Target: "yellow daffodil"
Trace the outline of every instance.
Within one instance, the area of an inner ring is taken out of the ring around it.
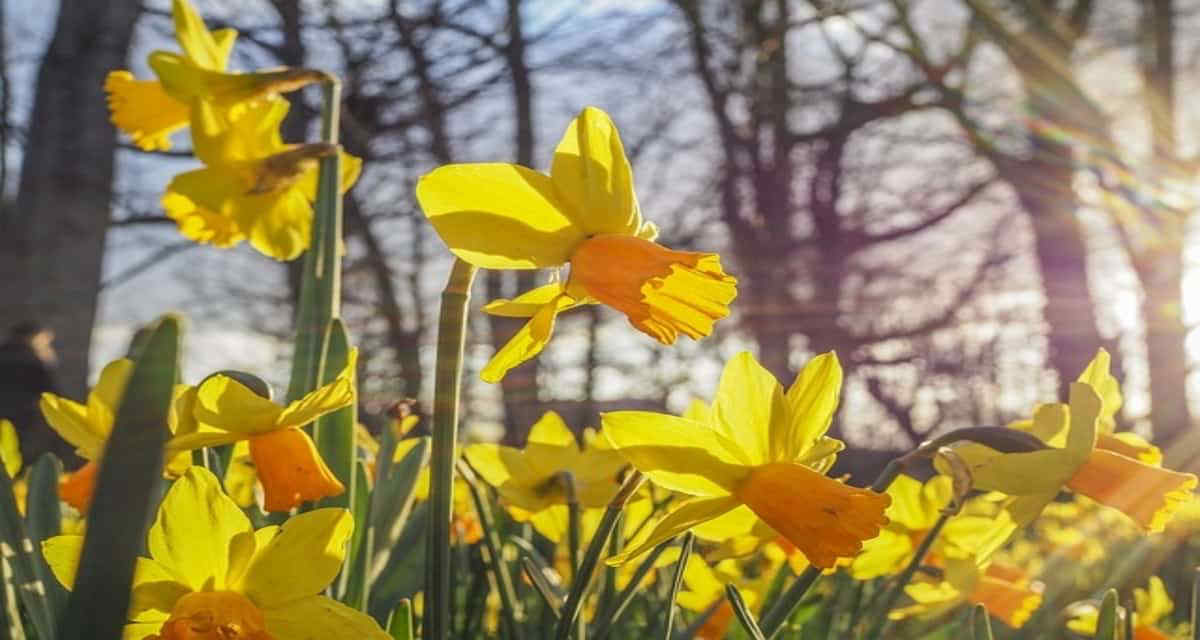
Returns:
[[[693,636],[698,640],[723,640],[733,621],[734,613],[725,593],[725,584],[733,584],[738,587],[743,600],[752,613],[757,613],[761,606],[760,591],[767,585],[759,584],[762,580],[754,581],[748,579],[735,559],[725,559],[711,566],[699,555],[693,554],[688,557],[683,576],[683,588],[679,591],[676,601],[681,608],[698,613],[706,612],[715,605],[716,607]]]
[[[40,399],[40,409],[48,423],[62,438],[75,447],[78,455],[88,461],[83,467],[65,476],[60,482],[59,493],[63,500],[80,511],[85,511],[90,504],[105,446],[113,428],[117,410],[134,363],[127,359],[118,359],[105,366],[96,385],[89,393],[85,405],[48,392],[43,393]],[[193,432],[197,428],[191,413],[197,392],[193,386],[175,385],[166,427],[173,434],[181,435]],[[191,456],[185,453],[168,452],[167,473],[172,476],[181,473],[191,464]]]
[[[966,603],[982,604],[991,616],[1014,628],[1021,628],[1042,602],[1041,584],[1032,581],[1020,568],[993,563],[980,568],[972,558],[948,558],[941,562],[934,558],[930,564],[943,569],[944,579],[937,581],[920,581],[905,586],[905,593],[915,601],[914,605],[893,610],[889,615],[892,619],[902,619],[912,616],[937,617]]]
[[[195,153],[207,166],[177,175],[171,180],[161,202],[168,216],[177,222],[181,233],[194,241],[221,247],[232,247],[246,238],[257,251],[279,260],[292,260],[309,246],[313,214],[312,203],[316,198],[319,157],[341,153],[341,189],[343,193],[355,182],[361,169],[361,160],[338,150],[337,146],[321,143],[297,145],[284,144],[278,129],[290,106],[285,100],[260,101],[246,107],[244,115],[214,136],[195,133]]]
[[[825,436],[836,408],[843,373],[834,353],[822,354],[808,363],[785,394],[782,385],[748,353],[741,353],[726,364],[708,422],[648,412],[625,411],[603,414],[603,433],[623,457],[660,486],[694,497],[665,515],[647,539],[609,562],[619,563],[690,528],[719,518],[728,536],[749,532],[760,519],[801,550],[813,565],[828,569],[840,558],[853,556],[861,549],[863,541],[875,537],[887,522],[884,511],[890,502],[888,496],[852,487],[825,476],[843,444]]]
[[[200,426],[196,431],[174,437],[168,443],[169,451],[182,451],[248,441],[249,453],[264,494],[264,509],[268,511],[287,511],[305,502],[341,494],[346,489],[327,466],[303,427],[319,417],[350,405],[355,401],[354,374],[358,351],[351,350],[346,366],[333,381],[284,406],[272,402],[231,377],[219,374],[211,376],[199,385],[196,394],[195,417]]]
[[[1110,450],[1097,448],[1097,424],[1106,404],[1089,383],[1077,382],[1071,385],[1069,405],[1055,404],[1037,407],[1030,432],[1050,444],[1062,433],[1063,446],[1023,453],[1000,453],[981,445],[974,444],[958,448],[961,457],[968,463],[975,488],[1002,492],[1014,497],[1008,508],[1019,525],[1029,523],[1064,488],[1126,513],[1146,532],[1160,532],[1175,510],[1189,498],[1198,481],[1194,475],[1166,470]]]
[[[138,80],[126,69],[108,73],[105,84],[113,124],[132,137],[135,144],[144,150],[169,149],[171,134],[188,126],[192,110],[199,101],[206,101],[217,117],[204,120],[209,135],[215,134],[221,126],[237,118],[245,106],[320,80],[320,73],[300,69],[286,69],[244,74],[226,72],[226,67],[237,33],[233,28],[210,32],[192,6],[185,0],[174,0],[172,6],[176,38],[184,54],[156,51],[149,56],[149,64],[158,77],[157,81]]]
[[[148,558],[138,558],[128,619],[123,636],[127,640],[350,640],[390,638],[368,615],[319,594],[331,583],[341,569],[354,520],[345,509],[319,509],[289,518],[282,526],[272,525],[255,531],[243,511],[221,492],[217,478],[201,467],[192,467],[167,491],[148,535]],[[73,584],[84,537],[64,534],[44,541],[43,552],[57,579],[69,589]]]
[[[580,506],[585,509],[605,507],[618,490],[617,478],[626,464],[623,458],[591,433],[585,432],[583,448],[558,414],[548,411],[531,428],[525,448],[521,450],[493,443],[472,444],[464,448],[463,455],[484,480],[496,489],[509,512],[519,521],[547,519],[540,528],[554,527],[562,515],[550,512],[555,505],[565,505],[567,501],[565,475],[570,475]]]
[[[1152,575],[1147,588],[1135,588],[1134,595],[1133,640],[1169,640],[1173,637],[1155,627],[1174,610],[1174,605],[1161,578]],[[1067,625],[1072,631],[1089,636],[1095,636],[1099,617],[1099,608],[1093,603],[1086,603],[1079,606],[1073,606],[1068,610],[1072,616]]]
[[[909,564],[921,542],[934,526],[942,511],[954,499],[951,479],[946,476],[938,476],[924,483],[906,475],[899,475],[885,492],[893,499],[886,513],[890,521],[878,536],[864,543],[863,550],[850,564],[850,572],[857,580],[866,580],[898,573]],[[1016,524],[1004,511],[997,516],[990,516],[961,513],[949,519],[934,543],[933,552],[940,556],[964,557],[970,555],[986,558],[998,547],[1004,543],[1016,529]]]
[[[715,321],[728,315],[728,305],[736,295],[736,280],[723,271],[717,254],[669,250],[653,242],[657,228],[642,219],[634,189],[632,172],[617,130],[605,111],[588,106],[573,120],[556,149],[549,175],[516,165],[502,163],[450,165],[436,169],[418,182],[417,197],[426,215],[455,256],[478,267],[490,269],[556,268],[570,263],[570,274],[565,283],[557,282],[526,292],[514,299],[492,301],[484,310],[495,315],[530,318],[529,322],[495,354],[481,374],[489,383],[499,381],[509,369],[537,355],[550,339],[558,313],[582,304],[603,303],[625,314],[634,327],[664,344],[673,344],[680,332],[694,339],[711,334]]]
[[[10,479],[15,480],[23,464],[23,460],[20,448],[19,436],[12,422],[6,419],[0,419],[0,461]]]

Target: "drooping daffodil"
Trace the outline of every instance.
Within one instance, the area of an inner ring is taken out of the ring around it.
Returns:
[[[1160,468],[1116,452],[1097,447],[1097,424],[1104,408],[1102,397],[1086,381],[1071,384],[1069,404],[1043,404],[1036,409],[1030,431],[1048,444],[1053,443],[1061,432],[1063,445],[1030,452],[1002,453],[976,443],[956,447],[958,454],[969,466],[974,488],[1002,492],[1013,497],[1007,508],[1017,523],[1023,525],[1033,520],[1060,491],[1066,489],[1118,510],[1130,517],[1147,533],[1161,532],[1175,510],[1190,499],[1197,482],[1196,476]]]
[[[622,457],[592,433],[586,431],[582,448],[560,416],[552,411],[546,413],[531,427],[524,450],[493,443],[476,443],[464,448],[463,454],[468,462],[488,484],[496,488],[503,504],[517,521],[533,521],[540,530],[553,530],[563,521],[567,502],[567,482],[571,482],[581,509],[604,508],[618,491],[618,475],[627,465]]]
[[[39,405],[47,422],[62,438],[75,447],[78,455],[88,461],[83,467],[65,476],[60,482],[59,493],[63,500],[80,511],[86,511],[91,501],[105,447],[113,429],[120,402],[133,367],[133,361],[119,358],[102,368],[97,384],[89,391],[85,405],[48,392],[42,394]],[[194,431],[197,427],[192,415],[197,390],[189,385],[179,384],[174,387],[167,422],[164,426],[172,434],[182,435]],[[179,475],[192,463],[190,454],[168,451],[166,471],[169,475]]]
[[[309,247],[320,157],[340,153],[340,187],[343,194],[356,181],[361,169],[361,160],[325,143],[284,144],[279,128],[290,106],[283,100],[257,102],[246,107],[241,117],[211,137],[196,131],[193,136],[196,156],[205,163],[205,167],[176,175],[169,183],[161,202],[168,216],[176,221],[182,234],[194,241],[220,247],[234,246],[246,238],[257,251],[278,260],[292,260]],[[196,110],[200,117],[212,113],[202,105]]]
[[[417,198],[430,222],[455,256],[475,266],[488,269],[526,269],[570,267],[568,278],[531,290],[511,300],[496,300],[483,307],[490,314],[531,319],[493,357],[482,372],[483,379],[492,383],[502,379],[509,369],[537,355],[549,341],[558,313],[582,304],[603,303],[625,314],[634,327],[665,345],[674,344],[680,332],[694,339],[709,335],[716,321],[728,315],[728,305],[736,295],[736,279],[724,273],[717,254],[670,250],[654,242],[657,227],[643,220],[634,189],[632,171],[615,125],[604,111],[588,106],[573,120],[556,148],[549,175],[519,165],[498,163],[445,165],[424,176],[417,185]]]
[[[797,547],[813,565],[826,569],[860,551],[863,541],[875,537],[887,522],[884,512],[891,500],[888,496],[844,484],[825,475],[843,444],[825,435],[836,409],[842,378],[841,368],[834,353],[823,354],[808,362],[788,391],[748,353],[741,353],[728,362],[721,377],[709,420],[705,422],[652,412],[624,411],[602,414],[603,433],[620,454],[654,483],[671,490],[693,496],[663,517],[644,541],[609,561],[617,564],[690,528],[718,519],[729,536],[747,533],[760,519]]]
[[[907,584],[904,591],[916,604],[895,609],[888,614],[891,619],[903,619],[911,616],[938,617],[967,603],[982,604],[990,615],[1015,629],[1023,626],[1042,602],[1041,585],[1030,578],[1028,573],[1017,567],[967,557],[938,559],[925,563],[942,570],[942,580],[923,579]]]
[[[320,594],[341,570],[354,520],[346,509],[330,508],[318,509],[292,517],[283,524],[254,529],[245,513],[221,491],[218,479],[202,467],[191,467],[166,493],[147,538],[148,556],[137,559],[125,640],[196,640],[200,639],[277,640],[385,640],[390,638],[369,615]],[[73,587],[84,536],[62,535],[43,541],[43,553],[56,578],[66,587]]]
[[[351,349],[345,368],[329,383],[284,406],[264,397],[233,377],[222,374],[213,375],[202,382],[197,389],[194,415],[199,426],[196,431],[176,436],[166,443],[169,451],[184,451],[248,441],[250,458],[263,489],[263,508],[268,511],[287,511],[303,503],[341,494],[346,488],[328,467],[303,427],[321,416],[351,405],[356,397],[354,378],[357,350]]]
[[[173,0],[172,9],[176,39],[183,50],[182,54],[157,50],[149,55],[149,63],[158,80],[138,80],[127,70],[112,71],[107,76],[105,84],[112,121],[118,128],[130,135],[136,145],[146,151],[170,149],[170,134],[188,127],[192,109],[198,101],[207,101],[220,117],[206,120],[209,135],[215,135],[221,126],[237,118],[244,107],[257,101],[274,99],[275,94],[293,90],[322,79],[320,73],[302,69],[283,69],[252,73],[227,73],[226,68],[237,34],[234,29],[208,30],[202,19],[187,0]]]

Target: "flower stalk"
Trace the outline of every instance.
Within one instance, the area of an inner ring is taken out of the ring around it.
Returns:
[[[452,595],[451,586],[450,559],[452,551],[451,526],[453,499],[453,479],[467,314],[471,287],[477,268],[457,258],[443,292],[439,322],[432,435],[430,514],[427,542],[427,573],[424,624],[424,637],[428,640],[448,640],[451,630],[450,606]]]

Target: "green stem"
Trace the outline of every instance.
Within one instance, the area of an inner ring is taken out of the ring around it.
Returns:
[[[667,600],[667,616],[663,638],[667,640],[671,640],[675,616],[677,595],[682,585],[685,571],[690,558],[695,539],[695,534],[690,531],[684,534],[680,552]]]
[[[343,222],[340,192],[340,153],[333,153],[320,159],[318,184],[309,250],[305,254],[300,294],[296,314],[296,335],[291,376],[287,396],[290,403],[316,388],[320,380],[322,355],[326,332],[331,320],[340,314],[341,255],[340,250]],[[340,84],[336,77],[327,74],[323,83],[322,141],[337,145],[340,113]]]
[[[917,570],[946,523],[954,513],[949,510],[944,510],[921,542],[909,563],[886,592],[876,620],[873,626],[865,637],[872,640],[879,638],[888,621],[888,614]]]
[[[452,597],[450,567],[454,464],[469,294],[477,268],[456,258],[443,293],[439,323],[432,435],[430,514],[427,542],[427,571],[424,626],[424,637],[428,640],[448,640],[450,636],[450,602]]]
[[[576,626],[587,589],[598,565],[603,551],[616,527],[618,517],[628,501],[640,486],[644,478],[640,472],[632,470],[608,505],[599,525],[573,578],[567,600],[562,609],[554,637],[558,640],[568,640],[572,629]]]
[[[611,609],[603,609],[604,613],[598,617],[599,623],[593,635],[594,640],[602,640],[606,637],[622,615],[624,611],[640,590],[640,586],[646,575],[654,568],[654,564],[662,553],[676,541],[672,538],[659,544],[650,552],[646,556],[636,569],[630,581],[621,592]]]

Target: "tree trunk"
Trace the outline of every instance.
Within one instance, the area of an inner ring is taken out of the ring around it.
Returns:
[[[0,226],[4,301],[4,325],[28,318],[52,327],[57,337],[60,388],[67,396],[82,397],[88,376],[88,354],[96,311],[107,228],[111,218],[116,130],[110,125],[103,84],[107,72],[125,66],[133,29],[142,4],[128,0],[112,0],[104,2],[86,1],[65,3],[58,15],[56,31],[40,66],[15,209],[6,212]]]

